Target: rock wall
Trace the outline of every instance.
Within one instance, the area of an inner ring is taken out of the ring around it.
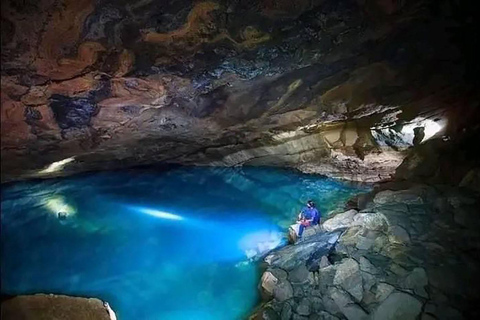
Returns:
[[[277,165],[298,167],[304,170],[361,181],[372,181],[388,178],[404,157],[403,149],[407,147],[397,136],[405,126],[423,119],[434,121],[454,120],[448,126],[467,126],[457,119],[479,101],[473,86],[477,68],[473,42],[478,41],[472,9],[455,1],[312,0],[308,1],[227,0],[217,1],[113,1],[69,0],[9,1],[2,1],[1,26],[1,107],[2,181],[67,174],[89,170],[99,170],[154,163],[174,163],[204,165]]]

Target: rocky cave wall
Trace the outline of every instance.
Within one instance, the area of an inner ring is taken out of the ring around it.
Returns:
[[[422,120],[441,123],[437,136],[449,140],[478,123],[478,94],[475,90],[477,70],[474,48],[479,39],[472,8],[458,1],[332,0],[306,0],[150,1],[76,0],[2,1],[1,22],[1,129],[2,181],[157,163],[172,163],[202,165],[279,165],[359,181],[376,181],[390,177],[406,155],[405,149],[423,140]],[[419,125],[412,140],[406,141],[401,136],[404,127]]]

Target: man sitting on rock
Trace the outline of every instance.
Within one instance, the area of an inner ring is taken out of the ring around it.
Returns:
[[[318,210],[317,210],[313,201],[309,200],[306,207],[301,211],[298,217],[298,221],[300,222],[298,236],[300,240],[304,231],[306,227],[311,226],[318,225],[320,222],[320,214]]]

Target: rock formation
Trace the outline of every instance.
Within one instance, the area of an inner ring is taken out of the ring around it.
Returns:
[[[82,298],[59,295],[53,295],[37,294],[35,295],[30,295],[13,297],[2,301],[1,308],[1,318],[7,320],[41,320],[60,319],[83,320],[117,320],[116,315],[107,303],[94,298]]]
[[[444,185],[437,186],[408,182],[392,182],[377,187],[370,195],[370,200],[344,213],[337,214],[324,222],[323,226],[334,233],[306,235],[304,242],[279,249],[265,259],[268,266],[261,280],[261,290],[271,292],[270,301],[263,305],[253,318],[258,319],[382,319],[396,319],[400,320],[417,319],[474,319],[480,316],[476,303],[480,298],[480,292],[474,284],[480,280],[479,241],[477,211],[479,200],[478,193],[466,189]],[[313,258],[321,262],[316,269],[307,270]],[[335,234],[334,241],[318,241],[319,237],[328,240]],[[302,277],[296,276],[303,269]]]
[[[156,163],[172,163],[202,165],[272,165],[296,167],[302,170],[358,181],[376,181],[389,178],[405,156],[403,150],[413,144],[417,145],[430,134],[425,121],[436,124],[437,134],[447,136],[469,126],[479,97],[473,87],[477,69],[475,44],[478,40],[472,6],[454,1],[315,0],[288,1],[246,0],[190,1],[186,0],[152,1],[69,0],[11,1],[2,1],[1,26],[1,131],[2,181],[70,174],[78,172]]]

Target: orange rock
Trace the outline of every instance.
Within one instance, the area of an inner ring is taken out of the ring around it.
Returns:
[[[84,21],[89,14],[93,11],[94,5],[92,0],[67,0],[62,2],[62,6],[60,6],[53,12],[50,20],[46,27],[42,40],[40,44],[39,53],[40,58],[45,59],[58,59],[64,57],[64,48],[70,48],[76,44],[80,37],[82,30]]]
[[[84,92],[90,91],[96,88],[99,83],[99,81],[94,78],[93,74],[87,74],[87,75],[69,80],[64,81],[60,82],[55,82],[50,85],[49,89],[52,94],[60,94],[68,96],[72,96],[80,94]]]
[[[121,77],[130,72],[133,66],[135,59],[135,58],[134,54],[130,51],[126,49],[125,48],[119,56],[119,67],[115,74],[115,77]]]
[[[22,103],[29,106],[39,105],[46,104],[48,101],[49,96],[50,98],[50,94],[48,86],[33,86],[35,87],[31,87],[27,94],[23,95],[21,99]]]
[[[118,78],[112,80],[112,97],[121,97],[142,96],[148,98],[158,98],[162,97],[166,94],[166,90],[162,82],[158,80],[153,79],[127,78]]]
[[[25,94],[28,90],[28,87],[27,87],[17,84],[17,77],[9,76],[2,76],[1,79],[1,90],[2,94],[5,94],[12,99],[14,99],[20,97]]]
[[[205,2],[200,2],[195,5],[187,17],[187,21],[182,28],[166,33],[159,33],[147,30],[142,30],[142,38],[144,42],[158,43],[162,43],[164,42],[169,43],[180,40],[185,39],[197,40],[197,42],[200,42],[200,34],[205,32],[212,31],[211,28],[206,27],[212,20],[209,14],[212,11],[219,9],[219,5],[214,2],[207,1]]]
[[[84,42],[79,47],[77,57],[76,59],[69,59],[65,58],[58,61],[51,59],[38,59],[35,64],[38,74],[46,76],[54,80],[63,80],[72,78],[79,74],[87,67],[95,63],[98,57],[98,52],[104,51],[105,49],[102,45],[96,42]]]
[[[30,132],[31,130],[29,126],[25,121],[25,117],[24,115],[25,109],[22,103],[13,101],[9,99],[3,99],[2,95],[1,114],[1,140],[2,148],[7,147],[17,147],[22,145],[27,139],[34,137]]]

